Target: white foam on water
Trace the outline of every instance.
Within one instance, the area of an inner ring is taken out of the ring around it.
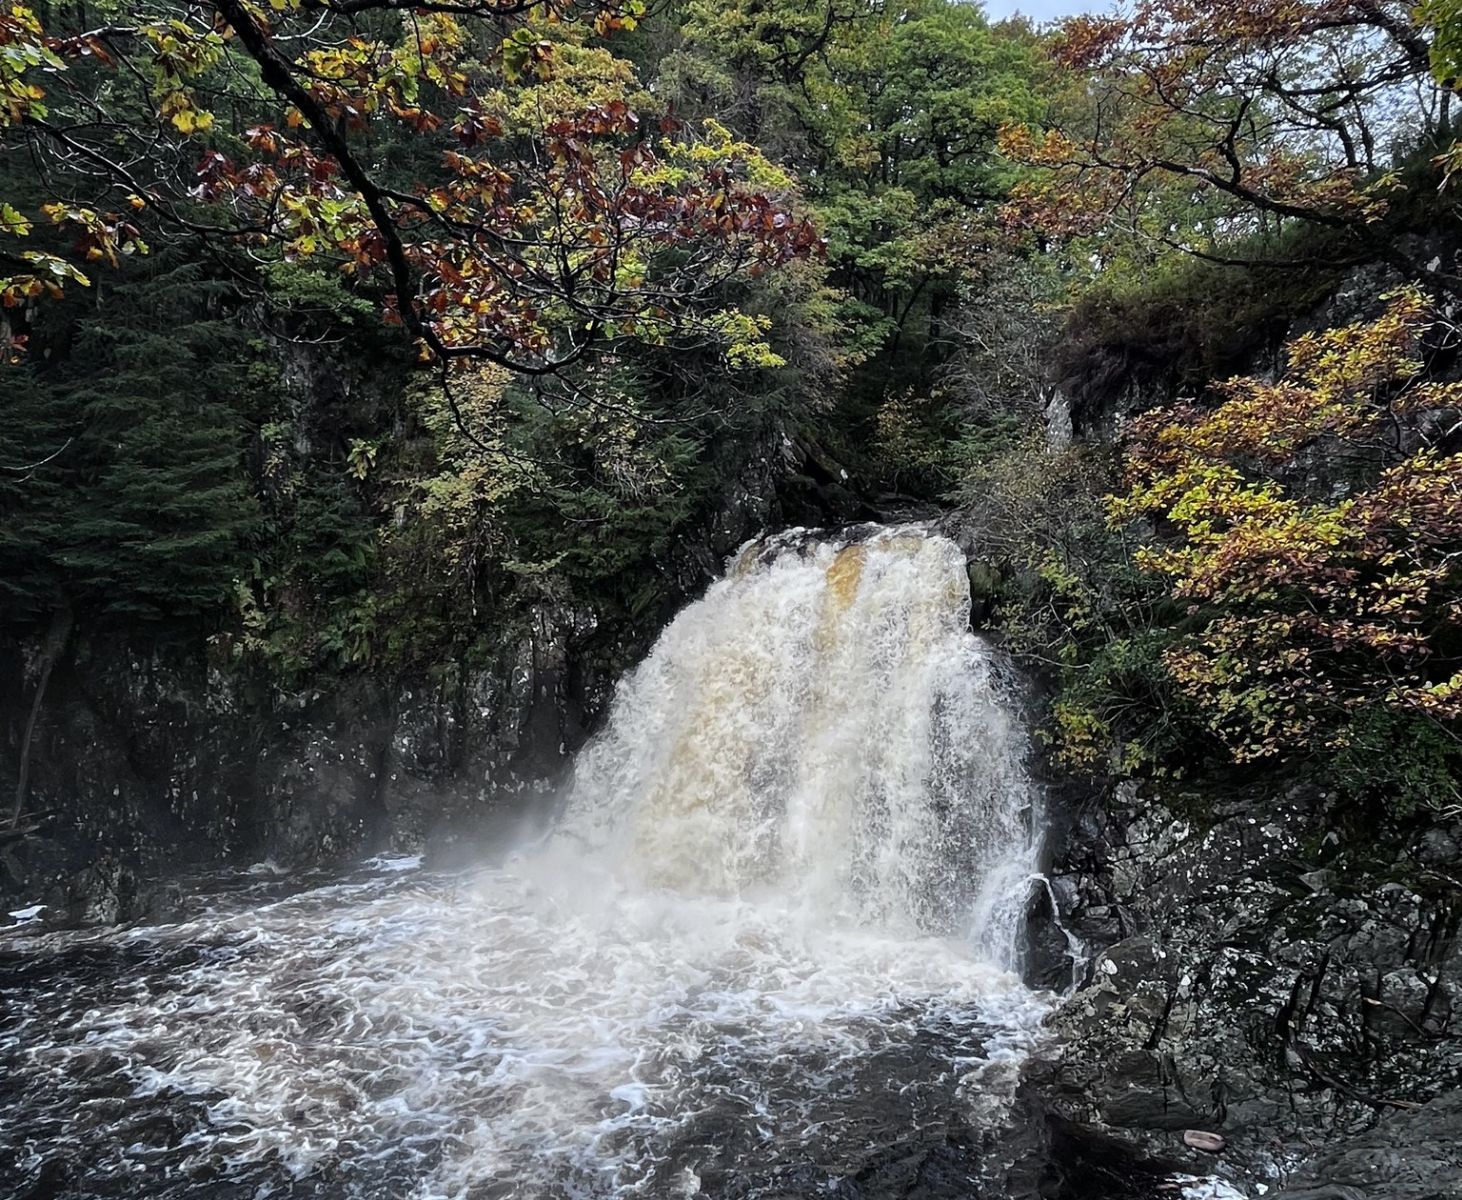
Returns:
[[[1216,1176],[1200,1177],[1185,1175],[1173,1175],[1171,1181],[1181,1186],[1181,1195],[1184,1200],[1249,1200],[1248,1194],[1240,1190],[1231,1183]],[[1255,1195],[1262,1196],[1268,1189],[1264,1184],[1258,1184]]]
[[[1018,1062],[1039,1038],[1048,1000],[1025,989],[1011,970],[1036,855],[1034,792],[1021,767],[1024,745],[992,658],[968,630],[964,561],[952,543],[914,531],[889,531],[864,542],[749,547],[728,577],[681,614],[618,694],[607,729],[581,758],[560,832],[502,867],[457,875],[429,873],[410,860],[380,860],[377,874],[262,903],[219,905],[190,922],[120,933],[53,934],[36,941],[58,951],[106,941],[170,966],[110,991],[68,1031],[23,1023],[6,1036],[38,1095],[102,1067],[123,1073],[136,1101],[192,1096],[208,1106],[168,1169],[183,1178],[206,1162],[227,1175],[272,1163],[297,1180],[332,1179],[330,1195],[499,1198],[690,1195],[719,1189],[727,1174],[812,1164],[824,1173],[958,1107],[984,1114],[1008,1097]]]

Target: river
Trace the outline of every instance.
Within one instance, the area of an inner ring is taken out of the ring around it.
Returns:
[[[273,875],[266,867],[206,882],[174,922],[150,927],[53,931],[24,924],[0,942],[0,1195],[43,1197],[285,1197],[557,1200],[584,1197],[950,1197],[970,1195],[1051,999],[1019,982],[1021,926],[1039,856],[1040,800],[1024,769],[1026,742],[996,656],[968,631],[964,558],[950,542],[914,528],[827,541],[795,533],[747,547],[705,597],[682,612],[619,690],[606,727],[580,757],[557,819],[481,868],[445,873],[401,857],[331,874]]]

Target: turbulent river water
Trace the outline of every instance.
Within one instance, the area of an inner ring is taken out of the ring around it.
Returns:
[[[46,1197],[578,1198],[968,1195],[981,1132],[995,1123],[1047,1006],[1015,974],[1020,925],[1036,862],[1039,821],[1019,724],[994,659],[968,631],[964,559],[950,541],[915,530],[887,530],[850,542],[789,535],[747,547],[721,581],[680,614],[618,693],[605,731],[582,753],[554,830],[487,869],[443,874],[409,859],[379,860],[335,877],[243,875],[215,880],[177,922],[139,929],[9,933],[0,949],[0,1195]]]

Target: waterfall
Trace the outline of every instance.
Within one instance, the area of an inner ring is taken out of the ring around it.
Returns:
[[[964,556],[951,541],[914,527],[820,540],[797,531],[745,546],[726,576],[674,620],[643,665],[621,685],[605,731],[579,759],[564,833],[610,856],[643,885],[711,895],[773,891],[793,899],[808,919],[855,919],[893,929],[965,935],[993,962],[1011,967],[1036,855],[1035,792],[1024,770],[1025,744],[990,649],[968,630],[969,592]]]
[[[148,928],[46,932],[0,965],[0,994],[25,994],[26,1005],[1,1030],[0,1194],[31,1194],[31,1180],[65,1176],[58,1200],[187,1200],[203,1191],[325,1200],[682,1200],[689,1197],[765,1200],[834,1195],[951,1200],[981,1193],[982,1134],[1005,1120],[1023,1056],[1042,1039],[1048,1002],[1009,971],[1035,863],[1035,793],[1022,768],[1024,742],[995,657],[969,630],[964,558],[949,541],[916,528],[828,538],[794,532],[748,546],[704,598],[683,610],[619,690],[606,728],[581,755],[558,829],[498,864],[448,873],[397,860],[310,882],[268,874],[224,881],[188,919]]]

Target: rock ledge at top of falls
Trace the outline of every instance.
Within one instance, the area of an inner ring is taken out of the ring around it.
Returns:
[[[1108,802],[1077,804],[1056,832],[1051,883],[1062,924],[1089,949],[1079,986],[1052,1015],[1057,1047],[1028,1064],[1023,1089],[1032,1107],[1071,1127],[1117,1137],[1140,1160],[1174,1163],[1193,1175],[1226,1177],[1247,1195],[1290,1200],[1420,1200],[1462,1196],[1462,907],[1448,878],[1456,861],[1455,833],[1437,827],[1418,835],[1389,871],[1372,876],[1325,863],[1333,844],[1316,833],[1332,826],[1326,795],[1302,785],[1280,795],[1260,787],[1195,804],[1193,797],[1141,797],[1126,787]],[[1055,951],[1064,934],[1047,929],[1047,984],[1063,986],[1069,966]],[[1184,1131],[1197,1129],[1222,1136],[1224,1149],[1213,1156],[1184,1146]]]

